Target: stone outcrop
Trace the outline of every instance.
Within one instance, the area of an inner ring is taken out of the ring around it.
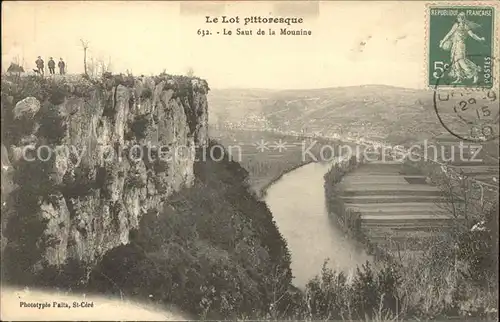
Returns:
[[[129,231],[137,227],[142,215],[151,211],[159,213],[163,203],[173,192],[192,185],[194,178],[193,168],[196,147],[207,143],[207,87],[205,81],[183,77],[128,78],[127,82],[119,81],[108,75],[107,79],[93,83],[88,80],[68,81],[50,85],[51,94],[44,98],[25,97],[15,105],[11,103],[13,128],[2,139],[2,160],[4,150],[8,151],[16,199],[11,201],[9,215],[38,220],[43,228],[35,243],[42,251],[34,267],[42,263],[59,266],[71,259],[86,263],[94,263],[107,251],[129,241]],[[22,244],[18,235],[29,233],[20,224],[11,226],[7,236],[8,244]],[[27,126],[21,121],[27,119],[33,121]],[[2,109],[10,107],[2,102]],[[34,207],[20,207],[20,203]],[[32,247],[29,245],[17,245],[17,247]],[[21,127],[27,127],[23,133]]]
[[[27,97],[17,103],[14,109],[14,118],[18,118],[22,116],[30,117],[34,117],[39,110],[40,108],[40,103],[36,98],[32,97]]]

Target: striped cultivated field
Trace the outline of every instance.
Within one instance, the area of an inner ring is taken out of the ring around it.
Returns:
[[[425,240],[442,232],[451,225],[453,220],[451,206],[445,194],[435,186],[430,183],[431,179],[414,168],[411,171],[401,163],[376,161],[362,164],[352,172],[345,175],[337,187],[346,208],[359,214],[361,221],[361,230],[370,242],[388,251],[403,250],[420,250]],[[498,154],[489,147],[477,144],[467,145],[460,152],[458,140],[445,135],[434,139],[434,143],[439,154],[436,159],[441,163],[446,164],[458,173],[464,174],[477,181],[484,183],[488,189],[498,189]],[[473,150],[481,150],[476,154]],[[471,158],[475,153],[475,159]]]
[[[443,194],[439,189],[427,183],[426,176],[413,174],[405,174],[402,164],[392,163],[385,164],[381,163],[365,163],[351,173],[345,175],[339,185],[342,199],[347,209],[353,210],[361,216],[361,229],[370,242],[387,250],[408,249],[406,250],[419,249],[418,242],[430,236],[445,227],[449,226],[451,218],[447,213],[447,204]]]

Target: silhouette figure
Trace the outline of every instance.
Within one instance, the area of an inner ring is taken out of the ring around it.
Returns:
[[[51,58],[50,56],[50,60],[48,62],[49,73],[52,75],[56,74],[55,73],[55,63],[52,56]]]
[[[38,72],[40,75],[44,75],[44,62],[42,58],[40,57],[42,56],[38,56],[38,59],[36,60],[36,64]]]

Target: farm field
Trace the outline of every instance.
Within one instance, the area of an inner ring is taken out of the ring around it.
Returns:
[[[345,205],[345,208],[360,214],[362,231],[371,244],[390,252],[400,250],[412,251],[420,249],[418,245],[430,237],[450,226],[452,218],[446,213],[446,201],[442,193],[438,188],[427,183],[425,175],[408,174],[404,169],[402,164],[378,164],[365,163],[351,173],[346,174],[338,185],[338,190]]]
[[[431,142],[437,149],[437,157],[420,161],[388,162],[381,161],[380,156],[367,160],[352,171],[345,174],[335,186],[335,195],[343,205],[348,215],[359,219],[358,229],[370,244],[385,252],[406,251],[413,253],[425,249],[425,245],[434,237],[439,237],[457,223],[454,217],[451,202],[458,199],[451,199],[442,180],[449,176],[449,187],[458,198],[478,205],[498,194],[498,160],[494,150],[489,143],[477,144],[461,142],[445,134],[437,137]],[[473,185],[466,189],[467,196],[462,195],[461,188],[466,182]],[[443,170],[450,171],[447,176]],[[448,166],[443,168],[440,164]]]

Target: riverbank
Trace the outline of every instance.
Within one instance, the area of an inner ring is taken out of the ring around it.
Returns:
[[[376,260],[380,258],[386,259],[389,257],[385,253],[370,242],[361,227],[361,213],[347,207],[337,186],[345,176],[365,163],[362,154],[358,156],[354,155],[340,160],[334,163],[328,172],[324,176],[324,190],[326,206],[328,214],[343,232],[357,243],[359,243],[367,250],[368,254],[372,255]]]
[[[267,189],[281,179],[287,174],[301,167],[309,164],[314,162],[315,161],[309,160],[303,163],[299,163],[295,165],[288,169],[283,169],[282,172],[272,177],[266,177],[261,188],[258,185],[253,187],[254,189],[257,193],[258,198],[265,198],[267,193]]]
[[[344,272],[347,275],[353,275],[357,267],[371,259],[337,227],[332,222],[328,215],[325,203],[325,196],[323,192],[323,177],[331,165],[327,163],[310,163],[286,174],[267,190],[267,194],[264,200],[267,204],[272,213],[278,229],[286,241],[291,255],[291,263],[292,273],[294,277],[293,284],[304,290],[308,282],[321,272],[322,267],[327,259],[329,268]]]

